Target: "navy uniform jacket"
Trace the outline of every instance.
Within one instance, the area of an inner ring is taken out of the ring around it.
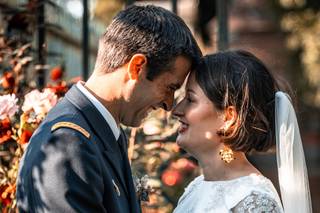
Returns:
[[[127,156],[127,141],[122,130],[117,142],[112,131],[100,113],[88,99],[81,93],[77,87],[73,86],[63,99],[53,108],[32,137],[21,161],[17,183],[17,204],[20,212],[86,212],[90,213],[97,212],[120,213],[135,212],[141,212],[136,196],[131,174],[131,170]]]

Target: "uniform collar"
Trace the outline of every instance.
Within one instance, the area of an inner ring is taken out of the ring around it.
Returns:
[[[120,134],[120,130],[118,126],[117,125],[115,120],[111,114],[103,104],[87,90],[84,86],[84,82],[79,81],[76,86],[89,100],[96,108],[98,110],[109,125],[117,141],[119,138]]]

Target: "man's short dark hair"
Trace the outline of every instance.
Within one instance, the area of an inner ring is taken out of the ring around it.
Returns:
[[[143,6],[136,6],[134,5],[119,12],[114,18],[101,38],[99,44],[99,49],[96,64],[96,68],[102,69],[105,72],[111,72],[125,64],[130,60],[133,55],[138,53],[143,54],[147,57],[147,78],[151,80],[165,70],[170,69],[177,56],[184,56],[191,60],[193,68],[197,65],[202,54],[190,30],[181,18],[169,11],[163,8],[151,5]]]

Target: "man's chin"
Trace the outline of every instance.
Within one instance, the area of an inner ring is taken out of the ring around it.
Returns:
[[[132,121],[123,122],[122,124],[126,126],[132,127],[135,128],[140,127],[143,122],[146,118],[141,118],[143,119],[136,119]]]

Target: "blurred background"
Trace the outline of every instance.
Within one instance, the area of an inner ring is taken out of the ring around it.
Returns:
[[[183,18],[194,34],[204,54],[213,53],[219,50],[232,49],[244,49],[252,52],[265,62],[276,76],[289,82],[296,97],[297,111],[307,163],[314,212],[320,212],[320,0],[157,0],[150,1],[136,0],[0,0],[0,70],[2,91],[6,92],[10,79],[9,72],[16,66],[6,54],[6,48],[17,49],[28,43],[28,61],[22,64],[24,74],[20,78],[24,86],[32,88],[42,88],[56,80],[54,73],[70,85],[80,79],[86,80],[94,66],[99,36],[103,33],[115,14],[120,10],[132,4],[144,5],[149,4],[157,5],[173,11]],[[187,184],[200,173],[195,161],[175,144],[177,124],[165,111],[157,111],[152,113],[139,129],[126,128],[130,142],[129,156],[132,160],[134,175],[142,178],[146,173],[149,177],[148,182],[154,189],[149,196],[149,202],[143,203],[145,212],[171,212]],[[266,154],[252,153],[248,158],[277,186],[277,175],[275,154],[271,152]],[[0,140],[0,149],[1,167],[9,170],[14,153]],[[5,182],[0,170],[0,194]],[[0,203],[4,210],[6,199],[0,198]],[[183,91],[178,91],[177,99],[183,95]]]

